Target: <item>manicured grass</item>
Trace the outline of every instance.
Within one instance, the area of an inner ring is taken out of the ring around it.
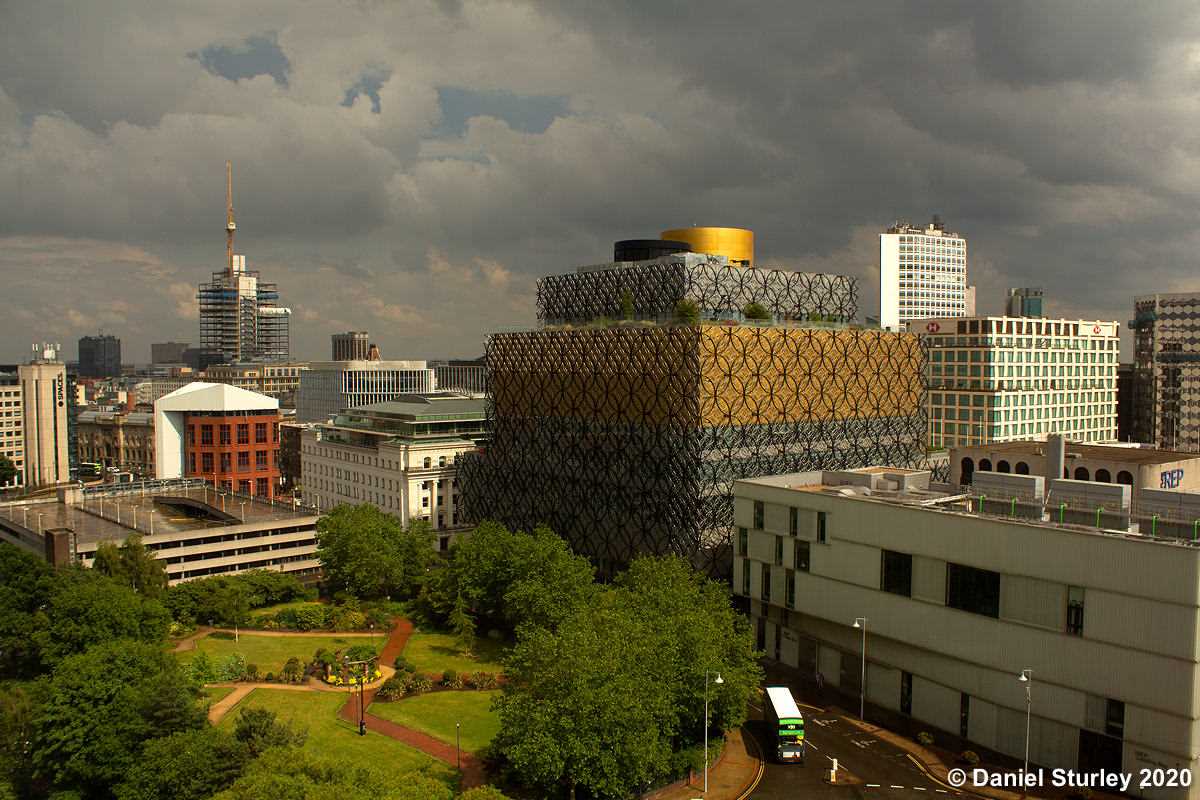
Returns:
[[[419,695],[391,702],[375,701],[368,709],[370,713],[431,735],[450,744],[455,744],[455,722],[461,723],[461,745],[464,751],[477,752],[483,749],[498,732],[500,724],[499,715],[490,710],[492,701],[499,691],[442,691]]]
[[[212,659],[220,659],[230,654],[239,653],[245,657],[247,663],[256,665],[260,674],[270,672],[279,673],[289,657],[296,657],[303,663],[310,661],[316,650],[322,647],[330,651],[343,650],[358,644],[370,644],[372,639],[365,637],[343,637],[337,634],[320,635],[268,636],[242,632],[238,640],[206,636],[196,640],[196,650],[186,651],[177,654],[183,662],[189,661],[197,651],[205,651]],[[382,645],[383,637],[377,637],[375,643],[377,648]]]
[[[399,772],[432,765],[430,774],[450,782],[454,777],[452,769],[415,749],[375,732],[360,737],[355,726],[338,718],[338,711],[346,701],[347,695],[341,692],[293,691],[257,688],[222,718],[218,726],[231,731],[241,708],[264,708],[275,712],[279,721],[290,725],[295,729],[307,731],[305,747],[320,755],[346,763],[362,763],[385,764]]]
[[[449,668],[463,673],[481,671],[499,673],[503,668],[500,660],[504,651],[504,644],[487,638],[477,638],[470,657],[461,655],[454,634],[414,632],[409,639],[402,655],[415,666],[418,671],[430,673],[440,673]]]
[[[211,704],[215,704],[229,694],[234,691],[234,687],[222,687],[212,686],[202,688],[202,693],[205,699]]]
[[[254,619],[262,616],[273,615],[285,609],[295,609],[310,606],[319,606],[324,605],[317,601],[309,600],[296,600],[288,602],[254,609],[251,613],[251,618]]]

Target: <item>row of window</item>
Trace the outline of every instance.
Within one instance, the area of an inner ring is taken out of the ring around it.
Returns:
[[[189,452],[188,457],[188,475],[207,475],[216,471],[227,473],[233,471],[233,453],[225,452],[219,453],[219,470],[214,470],[214,452],[202,452],[198,461],[196,452]],[[277,450],[256,450],[254,454],[254,471],[266,471],[278,465],[279,454]],[[250,458],[250,452],[244,450],[236,453],[237,459],[237,472],[244,472],[251,471]],[[198,472],[197,468],[197,462],[201,466]]]
[[[216,426],[219,445],[232,445],[232,437],[236,434],[237,444],[250,444],[250,423],[237,423],[236,425],[222,424]],[[210,446],[214,444],[214,426],[210,424],[188,425],[185,432],[187,445],[195,445],[198,434],[201,446]],[[254,443],[259,444],[268,443],[268,422],[256,422],[254,426]],[[278,442],[278,424],[273,422],[270,426],[270,442]]]

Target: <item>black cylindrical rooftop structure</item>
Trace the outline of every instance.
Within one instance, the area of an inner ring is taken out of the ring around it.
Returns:
[[[692,247],[686,242],[657,239],[633,239],[614,242],[614,261],[623,262],[649,260],[676,253],[689,251]]]

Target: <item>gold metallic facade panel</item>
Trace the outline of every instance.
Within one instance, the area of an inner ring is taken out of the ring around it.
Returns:
[[[692,227],[662,231],[661,239],[685,242],[689,244],[693,252],[727,256],[730,261],[754,263],[754,232],[748,229],[724,227]]]
[[[698,327],[639,326],[556,330],[492,335],[489,347],[489,385],[495,415],[517,418],[545,417],[658,425],[670,422],[695,427],[699,421]]]
[[[700,413],[704,426],[754,425],[787,422],[909,417],[922,414],[924,352],[917,335],[879,331],[703,326],[700,337]]]

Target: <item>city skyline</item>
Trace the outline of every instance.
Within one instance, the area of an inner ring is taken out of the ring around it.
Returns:
[[[876,304],[879,233],[898,218],[923,220],[937,212],[968,239],[979,314],[999,313],[1008,286],[1042,285],[1054,316],[1128,320],[1137,294],[1190,290],[1196,199],[1191,192],[1200,151],[1188,135],[1197,13],[1190,5],[1154,4],[1135,17],[1079,4],[1045,16],[1032,4],[995,9],[917,4],[887,15],[870,6],[823,8],[819,15],[794,4],[758,5],[748,13],[717,4],[682,18],[657,7],[442,2],[347,10],[331,35],[325,10],[266,5],[214,13],[171,4],[77,9],[69,16],[46,4],[13,4],[0,13],[0,243],[0,270],[8,279],[0,358],[17,361],[34,338],[70,342],[101,329],[123,338],[131,361],[146,361],[151,341],[199,341],[194,286],[222,265],[224,160],[238,166],[238,250],[278,284],[295,310],[293,358],[322,358],[331,332],[367,328],[393,358],[478,356],[487,332],[527,327],[535,321],[526,300],[537,278],[606,257],[612,242],[694,223],[751,227],[761,265],[855,275],[862,285],[861,308]]]

